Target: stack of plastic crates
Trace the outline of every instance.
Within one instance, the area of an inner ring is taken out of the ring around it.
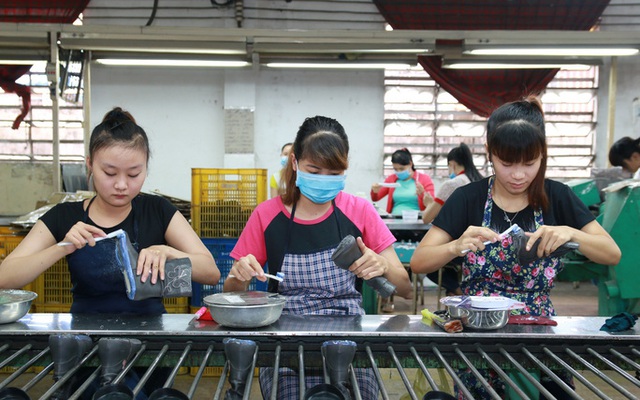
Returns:
[[[0,226],[0,263],[4,260],[9,253],[20,243],[24,236],[16,233],[13,229],[7,226]],[[12,374],[19,368],[17,367],[8,366],[0,368],[0,374]],[[31,283],[22,288],[25,290],[33,291]],[[24,372],[34,372],[34,367],[30,367]],[[34,308],[33,303],[29,311],[33,312]]]
[[[72,298],[71,295],[71,286],[66,259],[64,258],[54,264],[34,281],[23,289],[30,290],[37,293],[38,297],[32,302],[31,312],[69,312]],[[2,242],[3,256],[7,256],[17,247],[25,236],[3,236],[1,242]]]
[[[267,198],[267,169],[203,169],[193,168],[192,173],[192,195],[191,212],[192,226],[201,238],[239,237],[249,217],[256,206]]]
[[[229,255],[255,207],[267,198],[267,169],[208,169],[192,168],[192,177],[191,225],[212,254],[221,273],[221,279],[217,285],[203,285],[193,282],[193,294],[191,300],[192,312],[203,306],[203,298],[211,294],[222,292],[224,281],[229,273],[234,260]],[[249,290],[266,290],[266,285],[262,287],[252,282]]]

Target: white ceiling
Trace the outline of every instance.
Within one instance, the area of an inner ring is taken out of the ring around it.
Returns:
[[[557,31],[386,31],[384,20],[371,0],[143,0],[91,0],[85,10],[82,26],[34,24],[0,24],[0,58],[6,59],[13,55],[47,60],[50,49],[49,35],[58,35],[61,48],[91,50],[94,56],[114,56],[114,52],[135,56],[145,55],[149,57],[161,53],[202,55],[216,53],[226,49],[235,55],[225,57],[239,57],[251,62],[288,59],[300,59],[335,61],[346,58],[364,61],[416,61],[416,54],[423,54],[426,49],[448,56],[456,56],[460,49],[435,49],[437,39],[463,39],[466,44],[537,45],[623,45],[640,47],[640,0],[612,0],[602,16],[601,32]]]
[[[151,23],[152,26],[181,26],[219,28],[234,28],[238,26],[236,16],[240,17],[241,26],[245,28],[278,29],[381,29],[384,24],[384,20],[371,0],[245,0],[237,3],[243,4],[242,9],[236,9],[234,0],[158,0],[156,13]],[[85,10],[84,19],[86,24],[144,26],[153,18],[154,0],[91,0]],[[602,16],[601,30],[624,31],[640,31],[640,2],[636,0],[612,0]]]
[[[241,27],[251,29],[383,29],[385,21],[371,0],[271,0],[245,0],[237,3],[242,4],[242,8],[236,8],[236,0],[157,0],[158,7],[151,25],[158,26],[225,28],[237,28],[239,19]],[[91,0],[85,10],[84,18],[85,24],[129,25],[144,26],[148,24],[153,12],[154,0]],[[229,5],[215,5],[226,3]]]

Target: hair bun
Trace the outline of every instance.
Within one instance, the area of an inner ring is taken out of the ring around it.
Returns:
[[[134,123],[136,123],[135,119],[128,111],[124,111],[121,107],[115,107],[104,115],[102,122],[114,121],[119,124],[124,123],[129,121]]]

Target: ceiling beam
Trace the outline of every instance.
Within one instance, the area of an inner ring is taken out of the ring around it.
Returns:
[[[640,48],[640,36],[637,32],[587,31],[454,31],[408,30],[385,31],[381,30],[297,30],[192,28],[84,25],[0,23],[0,49],[14,48],[45,49],[49,48],[49,34],[57,39],[61,48],[89,50],[96,52],[164,53],[204,55],[217,54],[236,54],[251,58],[254,53],[280,57],[290,55],[294,57],[339,54],[366,55],[370,57],[377,54],[386,59],[393,58],[405,59],[409,56],[427,54],[452,55],[460,50],[437,45],[443,41],[459,41],[464,48],[473,48],[502,46],[519,47],[569,47],[602,46]]]

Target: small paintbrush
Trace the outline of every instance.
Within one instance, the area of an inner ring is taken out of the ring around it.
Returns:
[[[121,229],[117,229],[119,230],[114,231],[103,237],[98,237],[94,238],[95,242],[98,242],[102,240],[117,237],[121,235],[125,234],[125,231]],[[69,242],[60,242],[56,244],[59,246],[73,245],[73,243]]]
[[[521,231],[521,229],[517,224],[513,224],[507,229],[501,233],[499,235],[499,240],[501,240],[508,236],[509,234],[513,232],[515,233]],[[460,253],[464,254],[468,253],[471,249],[465,249]],[[487,245],[493,242],[491,241],[486,241],[482,244]]]
[[[268,273],[264,273],[263,275],[270,279],[272,279],[282,282],[284,278],[284,273],[278,271],[276,275],[273,275]],[[235,274],[231,274],[227,276],[230,278],[235,278]]]

